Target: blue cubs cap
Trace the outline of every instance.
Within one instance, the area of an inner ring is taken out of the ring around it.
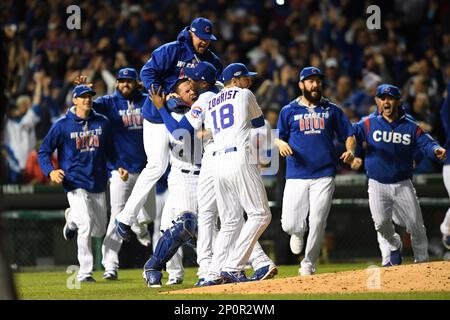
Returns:
[[[320,78],[324,78],[325,76],[321,71],[319,68],[313,67],[306,67],[302,69],[300,73],[300,81],[302,81],[311,76],[319,76]]]
[[[202,17],[200,17],[195,19],[191,22],[190,29],[196,36],[203,40],[217,40],[217,39],[213,34],[212,32],[213,26],[210,20],[207,19]]]
[[[222,78],[222,81],[228,81],[235,77],[250,76],[254,76],[258,74],[255,72],[250,72],[244,64],[240,63],[233,63],[229,65],[223,70],[221,78]]]
[[[90,86],[86,85],[78,85],[73,89],[72,94],[73,98],[76,98],[86,93],[89,93],[94,96],[96,93]]]
[[[201,80],[205,81],[209,83],[214,83],[216,80],[216,76],[217,70],[211,63],[203,61],[198,63],[196,67],[190,68],[184,68],[184,71],[185,75],[195,81],[201,81]]]
[[[383,95],[389,95],[395,98],[396,99],[400,99],[401,95],[400,90],[399,88],[393,85],[387,84],[382,84],[377,87],[376,94],[377,97],[381,97]]]
[[[118,73],[117,79],[127,79],[138,80],[138,75],[137,71],[133,68],[123,68],[119,70]]]

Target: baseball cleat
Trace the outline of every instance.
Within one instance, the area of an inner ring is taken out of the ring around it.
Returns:
[[[158,288],[162,286],[162,281],[161,283],[162,276],[162,272],[155,270],[149,269],[151,270],[144,270],[143,275],[144,280],[149,288]]]
[[[312,268],[308,267],[301,267],[298,274],[301,276],[310,276],[314,275],[315,271]]]
[[[398,249],[390,252],[390,261],[387,263],[382,266],[384,267],[388,267],[392,266],[401,265],[402,261],[401,251],[402,250]]]
[[[182,284],[183,280],[182,278],[170,278],[166,283],[166,285],[173,285]]]
[[[89,282],[93,283],[97,281],[91,276],[87,276],[83,278],[77,281],[81,282]]]
[[[246,282],[250,280],[246,277],[246,276],[244,271],[224,271],[220,273],[223,278],[224,283]]]
[[[290,239],[290,248],[292,253],[296,255],[299,255],[301,252],[303,248],[303,237],[293,234]]]
[[[448,236],[444,236],[443,239],[443,244],[449,251],[450,249],[450,235],[446,235]]]
[[[131,227],[121,222],[119,222],[116,218],[115,222],[116,226],[116,232],[119,237],[124,241],[129,242],[131,238]]]
[[[199,286],[209,286],[220,285],[225,283],[224,280],[224,278],[221,278],[212,280],[206,281],[205,281]]]
[[[198,280],[194,285],[194,286],[199,287],[204,285],[205,281],[205,279],[203,278],[199,278]]]
[[[108,280],[117,280],[118,278],[118,276],[117,271],[113,270],[109,271],[105,271],[105,273],[103,275],[103,279]]]
[[[253,276],[248,280],[253,281],[265,280],[273,278],[278,272],[278,270],[276,266],[274,265],[267,265],[256,270],[253,275]]]
[[[70,240],[74,238],[77,232],[76,228],[75,230],[70,229],[68,223],[68,216],[70,212],[71,209],[69,208],[68,207],[65,211],[65,218],[66,222],[63,229],[63,236],[65,240]]]

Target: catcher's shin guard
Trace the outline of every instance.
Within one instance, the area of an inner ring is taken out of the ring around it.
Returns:
[[[190,240],[195,238],[197,229],[197,220],[196,215],[190,212],[182,212],[174,222],[173,226],[165,231],[157,244],[153,256],[148,260],[144,266],[144,270],[162,270],[167,262],[171,259],[178,249],[181,246]]]

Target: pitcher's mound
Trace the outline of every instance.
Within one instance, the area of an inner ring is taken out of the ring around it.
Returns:
[[[406,265],[384,268],[370,268],[366,269],[314,275],[314,276],[284,278],[253,282],[220,285],[216,286],[187,289],[167,292],[169,294],[199,294],[203,293],[214,294],[290,294],[335,293],[390,292],[411,292],[416,291],[420,292],[427,291],[450,291],[450,261]]]

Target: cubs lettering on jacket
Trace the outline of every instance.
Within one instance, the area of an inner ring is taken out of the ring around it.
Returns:
[[[386,143],[390,143],[407,145],[411,144],[411,135],[409,134],[403,134],[396,132],[388,132],[379,130],[375,130],[373,133],[373,140],[376,142],[380,142],[382,141]]]

